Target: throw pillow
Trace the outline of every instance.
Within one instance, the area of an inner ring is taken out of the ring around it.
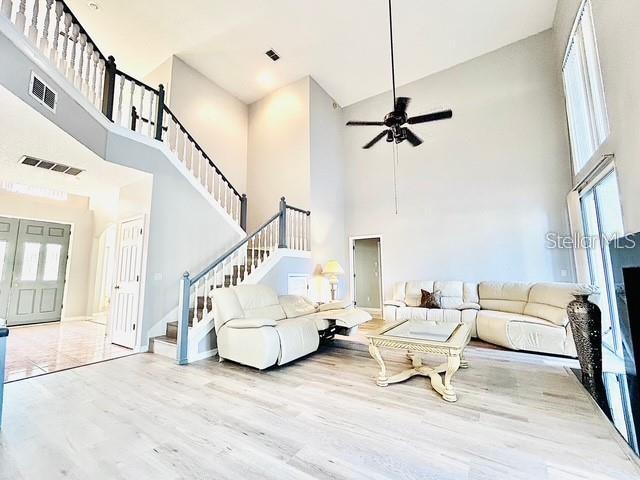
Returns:
[[[421,290],[422,293],[421,297],[420,308],[441,309],[441,294],[439,291],[429,292],[425,290]]]

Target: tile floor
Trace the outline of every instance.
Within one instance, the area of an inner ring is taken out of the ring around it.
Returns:
[[[105,326],[99,323],[84,320],[59,322],[29,326],[11,327],[7,345],[7,353],[5,373],[5,382],[10,382],[88,364],[132,354],[132,350],[114,345],[107,341]]]

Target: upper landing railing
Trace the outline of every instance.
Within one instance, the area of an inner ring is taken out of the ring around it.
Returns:
[[[164,86],[154,88],[118,69],[113,56],[105,56],[73,13],[63,1],[45,0],[0,0],[0,14],[9,19],[21,33],[29,39],[93,106],[103,113],[110,121],[156,140],[165,142],[183,165],[187,171],[242,228],[246,229],[247,196],[239,193],[165,103]]]

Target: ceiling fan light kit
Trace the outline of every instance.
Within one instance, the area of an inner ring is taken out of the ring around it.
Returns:
[[[388,0],[390,41],[391,47],[392,84],[393,100],[393,110],[384,117],[383,121],[351,121],[347,122],[346,126],[383,126],[388,127],[380,133],[369,142],[362,147],[365,149],[369,149],[385,137],[387,142],[394,142],[398,144],[406,140],[413,146],[416,147],[423,143],[422,139],[404,125],[408,125],[420,124],[452,118],[453,114],[451,109],[415,116],[409,117],[407,113],[407,108],[411,100],[409,97],[396,97],[396,95],[393,31],[392,0]]]

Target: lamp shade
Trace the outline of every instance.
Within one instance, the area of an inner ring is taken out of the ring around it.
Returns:
[[[331,275],[333,276],[338,275],[342,275],[345,273],[342,267],[338,262],[334,260],[329,260],[323,268],[323,274],[326,275]]]

